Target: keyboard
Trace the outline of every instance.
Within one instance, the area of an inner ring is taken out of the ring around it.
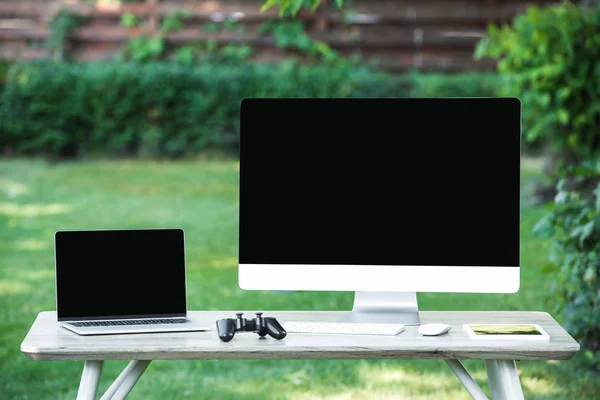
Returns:
[[[290,321],[283,324],[283,328],[288,332],[295,333],[332,334],[346,334],[369,335],[384,335],[393,336],[398,334],[404,330],[404,324],[398,324],[364,323],[323,322],[305,321],[298,322],[296,321]]]
[[[99,321],[70,322],[70,326],[71,325],[78,327],[103,326],[113,326],[136,325],[165,324],[186,323],[190,321],[184,318],[167,318],[165,319],[154,319],[132,320],[121,320]]]

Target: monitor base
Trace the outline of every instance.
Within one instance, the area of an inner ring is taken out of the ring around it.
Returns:
[[[353,309],[342,318],[340,322],[359,323],[400,323],[406,325],[420,325],[420,320],[416,293],[412,292],[368,292],[356,291],[355,295]]]

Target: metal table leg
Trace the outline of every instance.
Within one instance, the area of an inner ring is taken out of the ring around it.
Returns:
[[[111,386],[107,390],[102,397],[101,400],[117,399],[123,399],[127,396],[151,362],[151,360],[132,360],[127,366]]]
[[[493,400],[499,399],[516,400],[523,400],[524,397],[515,362],[514,360],[485,360],[489,384]]]
[[[77,396],[77,400],[95,400],[96,398],[98,386],[103,365],[103,360],[86,360],[84,363],[84,367],[81,378]]]
[[[452,370],[468,392],[472,396],[474,400],[488,400],[487,396],[473,378],[460,361],[455,359],[446,359],[444,360]]]

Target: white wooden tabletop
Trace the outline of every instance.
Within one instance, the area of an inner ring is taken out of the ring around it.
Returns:
[[[453,325],[452,330],[446,335],[434,337],[425,337],[419,334],[416,326],[407,326],[405,331],[395,336],[312,334],[289,333],[285,339],[277,340],[267,336],[261,339],[255,332],[237,332],[232,341],[225,343],[219,339],[216,330],[216,320],[223,318],[234,318],[237,311],[190,311],[188,317],[213,328],[206,332],[192,332],[81,336],[57,325],[56,311],[46,311],[39,314],[21,345],[21,351],[34,360],[126,360],[205,359],[429,359],[433,358],[472,359],[562,360],[571,358],[581,347],[548,313],[511,311],[504,312],[454,311],[420,311],[421,324],[439,322]],[[502,323],[537,323],[551,336],[549,341],[486,341],[470,339],[463,330],[462,323]],[[338,321],[344,311],[264,311],[264,317],[275,317],[282,325],[287,321]],[[246,318],[252,318],[257,310],[243,311]]]

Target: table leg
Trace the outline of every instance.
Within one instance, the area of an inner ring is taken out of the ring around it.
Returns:
[[[488,400],[487,396],[473,378],[460,361],[455,359],[446,359],[444,360],[454,373],[465,388],[473,398],[475,400]]]
[[[135,360],[130,362],[127,366],[111,386],[107,390],[102,397],[101,400],[116,399],[123,399],[127,396],[151,362],[151,360]]]
[[[485,362],[491,394],[493,400],[499,399],[516,400],[523,400],[524,397],[517,370],[515,360],[486,360]]]
[[[103,360],[86,360],[84,363],[84,367],[81,378],[77,396],[77,400],[95,400],[96,398],[98,386],[103,365]]]

